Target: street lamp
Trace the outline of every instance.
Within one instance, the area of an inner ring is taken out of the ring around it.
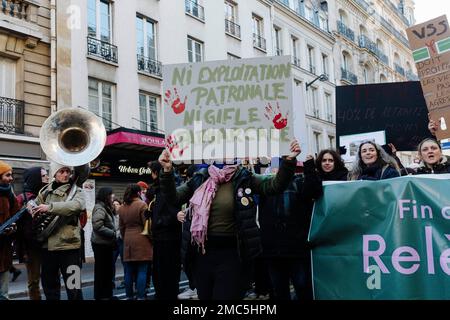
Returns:
[[[318,76],[314,79],[314,80],[308,83],[306,83],[306,90],[308,90],[308,87],[312,85],[312,84],[318,80],[323,81],[327,81],[329,79],[327,74],[322,74]]]

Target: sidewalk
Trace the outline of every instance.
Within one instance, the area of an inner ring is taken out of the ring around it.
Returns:
[[[25,264],[14,264],[14,266],[22,272],[15,282],[9,281],[9,299],[17,299],[24,298],[28,297],[27,278],[27,273]],[[82,287],[92,286],[94,282],[94,258],[86,258],[86,263],[83,263],[81,271]],[[122,264],[119,257],[116,263],[116,285],[118,281],[123,280],[123,269]],[[65,286],[61,277],[61,287]],[[41,288],[41,293],[43,297],[42,285]],[[10,279],[11,281],[12,274]]]

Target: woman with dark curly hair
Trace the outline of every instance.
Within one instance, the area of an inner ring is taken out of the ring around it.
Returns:
[[[317,170],[319,176],[322,181],[347,181],[348,175],[348,170],[345,166],[344,162],[340,156],[337,152],[331,149],[323,149],[319,154],[315,162]]]

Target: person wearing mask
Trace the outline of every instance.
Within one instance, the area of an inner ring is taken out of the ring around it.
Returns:
[[[355,158],[351,172],[349,174],[349,180],[380,180],[398,177],[400,177],[399,168],[395,160],[386,153],[379,145],[372,141],[367,141],[361,143],[358,149],[358,152]]]
[[[20,262],[25,262],[27,271],[28,281],[28,293],[30,300],[41,300],[40,287],[39,289],[41,269],[41,248],[33,233],[32,222],[32,218],[31,214],[27,213],[20,219],[18,226],[17,245],[17,250]],[[26,170],[23,175],[24,179],[23,192],[17,196],[18,203],[20,207],[26,205],[28,201],[35,199],[42,188],[49,183],[49,178],[47,170],[41,167],[33,167]]]
[[[331,149],[325,149],[320,152],[316,159],[315,164],[319,178],[323,181],[347,181],[348,175],[348,170],[345,166],[344,162],[339,154],[335,151]],[[312,159],[312,155],[311,157],[308,159]]]
[[[12,189],[13,175],[12,167],[8,164],[6,162],[0,161],[0,225],[13,216],[20,209],[16,198]],[[16,225],[12,224],[3,234],[0,234],[0,300],[8,300],[9,282],[9,271],[13,264],[12,239],[12,235],[17,229]]]
[[[81,245],[80,216],[85,209],[85,198],[81,187],[83,183],[89,175],[89,166],[87,165],[76,167],[74,171],[72,167],[52,162],[50,164],[50,174],[52,181],[45,187],[41,190],[36,198],[37,207],[28,209],[32,212],[33,217],[44,214],[50,217],[55,216],[59,216],[59,224],[42,243],[42,259],[41,280],[45,296],[47,300],[60,300],[60,278],[62,274],[64,280],[67,296],[69,300],[83,300],[81,288],[75,288],[67,283],[73,273],[73,267],[77,266],[81,269],[82,264],[80,250]]]
[[[450,162],[448,158],[442,154],[442,150],[441,146],[435,139],[431,138],[426,138],[419,143],[418,147],[418,151],[421,162],[417,170],[417,174],[439,174],[450,173]]]
[[[194,274],[199,300],[233,300],[242,299],[249,282],[248,272],[254,258],[261,254],[261,246],[259,230],[256,223],[256,206],[254,194],[268,195],[282,193],[290,183],[295,170],[297,156],[300,152],[298,141],[292,140],[289,153],[276,176],[263,176],[255,174],[239,165],[225,165],[222,170],[211,164],[207,170],[201,170],[189,181],[176,188],[172,164],[169,151],[165,149],[160,156],[159,161],[163,168],[160,175],[161,192],[176,205],[181,205],[189,201],[190,205],[185,224],[190,220],[190,235],[184,236],[182,246],[186,247],[190,245],[189,238],[195,243]]]
[[[141,200],[141,187],[136,184],[131,184],[127,186],[124,195],[124,203],[119,209],[119,222],[120,232],[124,242],[123,253],[125,272],[125,278],[126,296],[129,300],[134,299],[133,283],[136,282],[137,296],[137,300],[144,300],[148,265],[152,259],[153,253],[152,245],[148,236],[142,234],[146,219],[147,204]]]
[[[150,207],[151,229],[153,248],[153,276],[155,291],[155,298],[159,300],[176,300],[179,292],[179,285],[181,266],[180,250],[181,248],[181,224],[177,219],[177,214],[181,208],[176,206],[167,198],[161,192],[159,180],[159,175],[162,168],[158,161],[153,161],[149,163],[153,183],[149,190],[152,189],[152,204]]]
[[[313,205],[313,201],[322,195],[322,184],[315,171],[315,162],[312,158],[304,162],[304,174],[294,176],[286,190],[281,194],[260,196],[259,213],[259,219],[263,249],[263,256],[267,264],[273,288],[273,296],[275,300],[291,300],[290,285],[291,280],[298,300],[313,300],[310,251],[307,240]],[[271,172],[277,172],[277,168],[273,168]]]
[[[113,263],[113,252],[116,245],[116,233],[114,221],[114,210],[112,202],[113,192],[112,187],[104,187],[99,189],[97,194],[96,201],[92,214],[92,227],[93,231],[91,237],[91,241],[94,254],[95,263],[94,270],[94,298],[97,300],[111,300],[113,297],[112,279],[113,275],[113,270],[111,267]]]

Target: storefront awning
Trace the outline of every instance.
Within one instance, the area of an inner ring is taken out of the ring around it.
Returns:
[[[108,133],[105,147],[108,149],[111,148],[117,149],[116,148],[129,150],[148,151],[154,151],[165,147],[165,139],[163,134],[153,133],[137,130],[125,128],[121,127],[113,130]]]

